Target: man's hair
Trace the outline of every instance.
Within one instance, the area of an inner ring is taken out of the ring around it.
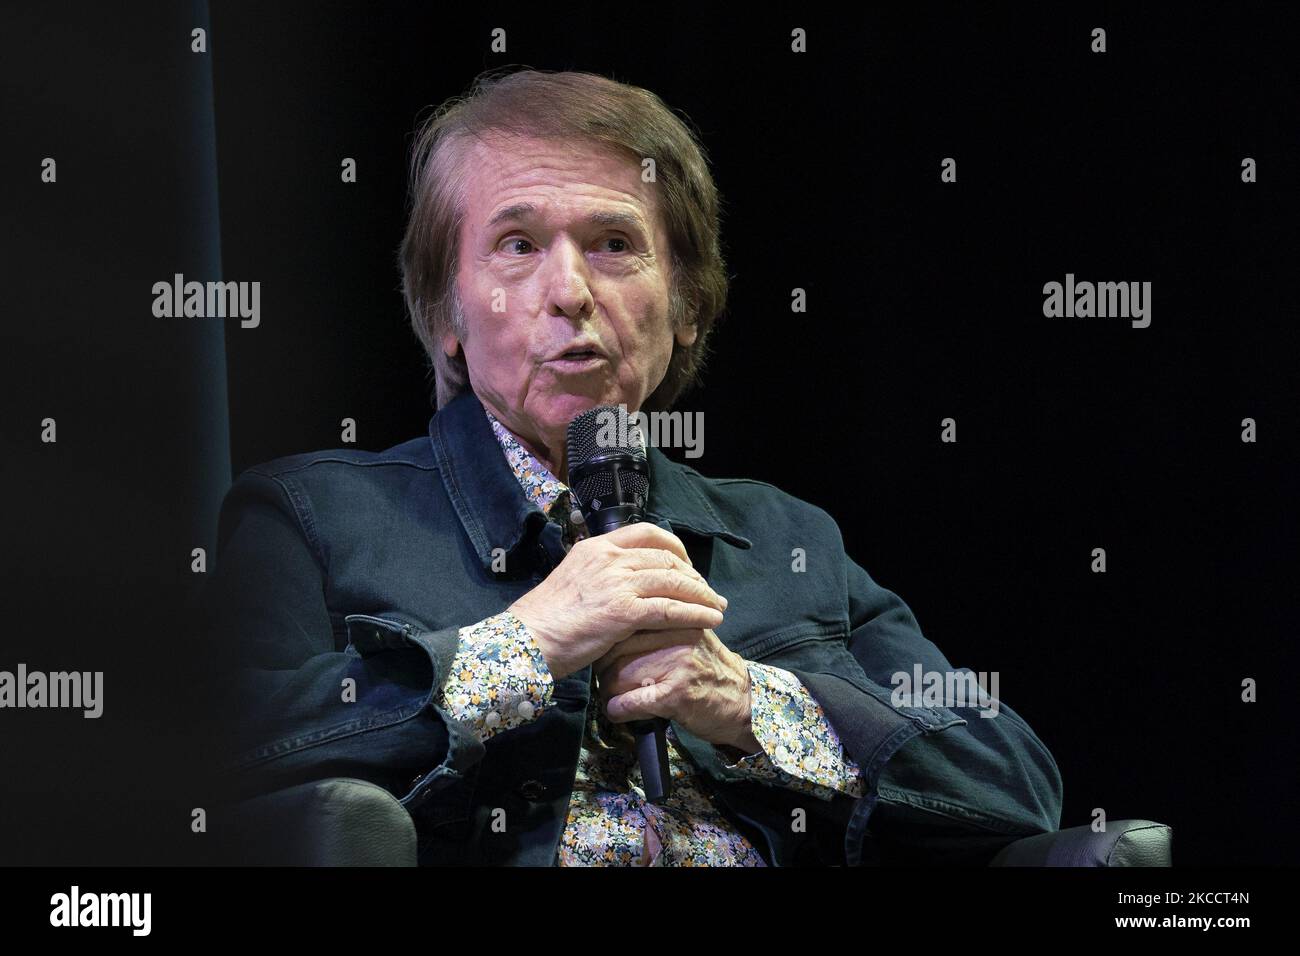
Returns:
[[[594,74],[523,69],[511,72],[491,71],[476,77],[469,92],[440,104],[417,132],[410,163],[410,213],[399,256],[409,319],[431,362],[436,381],[436,402],[438,409],[470,387],[463,348],[453,357],[446,356],[439,341],[449,329],[465,339],[465,317],[456,282],[460,231],[465,213],[466,160],[474,143],[488,133],[601,144],[626,155],[641,168],[643,158],[653,159],[658,214],[662,217],[669,243],[670,315],[675,330],[693,322],[698,330],[694,344],[683,348],[675,339],[667,374],[641,407],[648,412],[668,409],[702,371],[710,330],[725,308],[728,284],[719,238],[720,201],[703,148],[690,128],[652,92]]]

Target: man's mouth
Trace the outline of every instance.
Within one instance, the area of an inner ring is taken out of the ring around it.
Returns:
[[[605,356],[593,350],[570,350],[546,363],[563,372],[581,373],[591,370],[606,362]]]
[[[607,357],[595,344],[577,343],[574,346],[552,356],[546,363],[565,371],[585,371],[607,361]]]

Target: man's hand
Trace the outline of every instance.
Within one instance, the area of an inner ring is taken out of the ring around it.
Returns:
[[[676,721],[693,734],[715,745],[731,746],[749,754],[763,749],[752,733],[750,679],[745,660],[726,647],[711,629],[689,629],[669,631],[647,631],[633,635],[615,646],[592,666],[599,679],[600,698],[612,723],[661,717]]]
[[[636,523],[576,543],[546,579],[508,608],[533,635],[556,681],[592,663],[635,632],[720,626],[727,603],[692,566],[681,539],[651,523]]]

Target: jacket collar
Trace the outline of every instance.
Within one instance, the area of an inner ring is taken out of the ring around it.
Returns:
[[[547,517],[527,498],[496,439],[481,403],[469,390],[442,407],[430,420],[429,433],[435,461],[450,500],[484,567],[492,567],[494,549],[501,548],[508,554],[547,524]],[[721,538],[736,547],[749,548],[752,543],[729,528],[687,476],[686,470],[652,447],[648,451],[650,486],[647,516],[661,526],[666,523],[674,531]]]

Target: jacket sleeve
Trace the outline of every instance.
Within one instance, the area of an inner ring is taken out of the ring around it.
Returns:
[[[865,794],[850,808],[844,849],[849,864],[898,862],[983,865],[1003,846],[1018,838],[1059,829],[1063,782],[1053,756],[1025,721],[1003,702],[982,708],[995,716],[981,716],[980,700],[968,706],[900,698],[893,690],[902,686],[896,675],[916,672],[971,672],[966,668],[954,668],[935,645],[924,637],[910,608],[895,594],[877,584],[867,572],[846,556],[845,565],[851,629],[847,648],[858,667],[847,667],[844,675],[797,674],[822,705],[865,774]]]
[[[201,607],[212,683],[210,697],[225,728],[217,761],[224,792],[236,799],[302,782],[334,776],[358,777],[384,786],[410,808],[458,780],[483,756],[484,746],[466,710],[453,717],[443,688],[454,665],[462,667],[472,658],[469,636],[481,647],[483,630],[472,631],[472,623],[432,630],[399,609],[339,619],[326,605],[327,562],[310,533],[310,511],[295,506],[302,489],[272,473],[251,469],[241,474],[224,499],[219,521],[217,562],[204,591]]]

